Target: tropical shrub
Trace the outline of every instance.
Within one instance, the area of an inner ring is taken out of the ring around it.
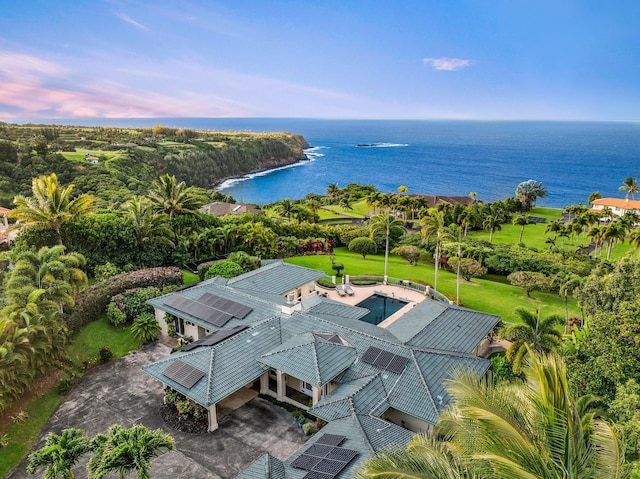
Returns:
[[[239,275],[243,274],[244,272],[243,268],[238,264],[234,262],[228,260],[224,260],[216,263],[210,267],[207,271],[205,275],[205,279],[210,279],[219,276],[225,278],[232,278]]]
[[[99,354],[100,360],[103,362],[107,362],[113,357],[113,353],[109,347],[105,346],[101,348],[100,347]]]
[[[367,237],[358,237],[351,240],[348,246],[349,251],[359,254],[365,259],[368,254],[375,254],[377,251],[377,246],[374,241]]]
[[[146,303],[147,301],[160,295],[161,293],[160,289],[150,285],[149,287],[139,288],[128,290],[113,297],[112,301],[126,316],[126,322],[131,322],[142,313],[153,313],[153,307]]]
[[[235,263],[241,266],[244,272],[248,272],[260,268],[261,264],[261,259],[257,256],[253,256],[243,251],[236,251],[229,254],[227,260]]]
[[[422,252],[417,246],[409,245],[402,245],[398,246],[391,250],[391,253],[399,256],[409,262],[410,266],[415,266],[421,258]]]
[[[121,273],[123,273],[121,269],[109,262],[105,263],[107,264],[96,266],[94,272],[94,276],[97,281],[104,281]]]
[[[161,330],[160,326],[153,313],[146,313],[146,312],[139,315],[135,318],[131,327],[131,333],[135,340],[139,340],[144,343],[148,343],[156,340],[160,336]]]
[[[106,309],[106,315],[108,320],[112,325],[117,327],[123,325],[127,322],[127,316],[125,312],[120,309],[116,303],[112,301],[108,305]]]
[[[65,317],[68,329],[72,331],[77,331],[84,325],[99,318],[109,303],[112,297],[129,289],[138,287],[153,286],[160,288],[171,285],[183,285],[183,276],[181,270],[176,267],[161,267],[140,270],[124,273],[89,287],[81,291],[76,298],[76,303],[71,314]]]
[[[480,277],[487,274],[487,268],[483,266],[480,262],[471,258],[461,258],[460,263],[460,275],[467,281],[471,281],[472,278]],[[458,257],[452,257],[448,259],[447,264],[450,269],[455,272],[457,271],[458,263]]]

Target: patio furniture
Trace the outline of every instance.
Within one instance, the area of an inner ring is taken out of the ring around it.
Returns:
[[[335,288],[339,295],[343,297],[346,296],[347,293],[346,293],[344,288],[342,284],[337,284],[335,287]]]
[[[350,296],[354,295],[354,291],[352,288],[350,283],[346,283],[344,286],[344,291]]]

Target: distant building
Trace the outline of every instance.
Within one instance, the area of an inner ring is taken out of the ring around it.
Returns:
[[[602,198],[594,200],[591,204],[591,211],[596,212],[601,212],[607,206],[615,216],[622,216],[625,212],[630,211],[640,215],[640,200],[632,200],[620,198]]]
[[[99,158],[91,155],[89,154],[87,154],[85,158],[86,160],[87,161],[95,165],[99,163]]]
[[[213,202],[200,208],[200,211],[220,217],[227,215],[232,215],[237,216],[245,213],[262,214],[262,210],[254,205],[239,203],[235,203]]]

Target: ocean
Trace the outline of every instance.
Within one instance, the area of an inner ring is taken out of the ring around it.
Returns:
[[[624,197],[618,189],[626,177],[640,177],[640,123],[627,122],[487,121],[261,119],[228,119],[168,118],[164,119],[130,119],[64,120],[65,124],[87,124],[123,126],[151,126],[158,124],[177,127],[202,129],[264,131],[287,131],[303,135],[312,147],[307,152],[308,160],[295,165],[224,182],[220,188],[238,201],[262,204],[288,197],[294,199],[302,198],[309,192],[324,193],[329,184],[335,183],[342,187],[351,182],[373,185],[382,192],[396,192],[399,185],[408,186],[408,192],[436,195],[467,195],[474,190],[478,198],[487,202],[512,196],[518,183],[531,179],[541,181],[548,191],[547,197],[538,201],[538,206],[563,207],[575,203],[586,203],[590,192],[598,191],[605,197]]]

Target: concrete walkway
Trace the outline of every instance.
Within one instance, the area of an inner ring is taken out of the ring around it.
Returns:
[[[116,423],[128,427],[134,424],[142,424],[151,429],[161,429],[175,438],[176,449],[153,459],[151,477],[172,479],[191,478],[233,478],[266,451],[280,459],[286,459],[305,442],[305,437],[292,420],[289,412],[262,399],[255,397],[234,410],[230,410],[220,421],[220,428],[213,433],[189,434],[176,431],[166,426],[160,415],[160,408],[163,396],[161,384],[142,371],[142,366],[166,356],[170,351],[167,346],[158,343],[144,347],[122,359],[90,369],[69,393],[48,421],[34,449],[42,446],[44,437],[50,430],[59,434],[63,429],[73,427],[83,429],[91,438],[98,433],[106,433],[109,427]],[[31,477],[44,477],[42,468],[37,476],[29,476],[26,472],[26,460],[8,477],[12,479],[26,479]],[[86,478],[87,454],[74,470],[76,479]]]

